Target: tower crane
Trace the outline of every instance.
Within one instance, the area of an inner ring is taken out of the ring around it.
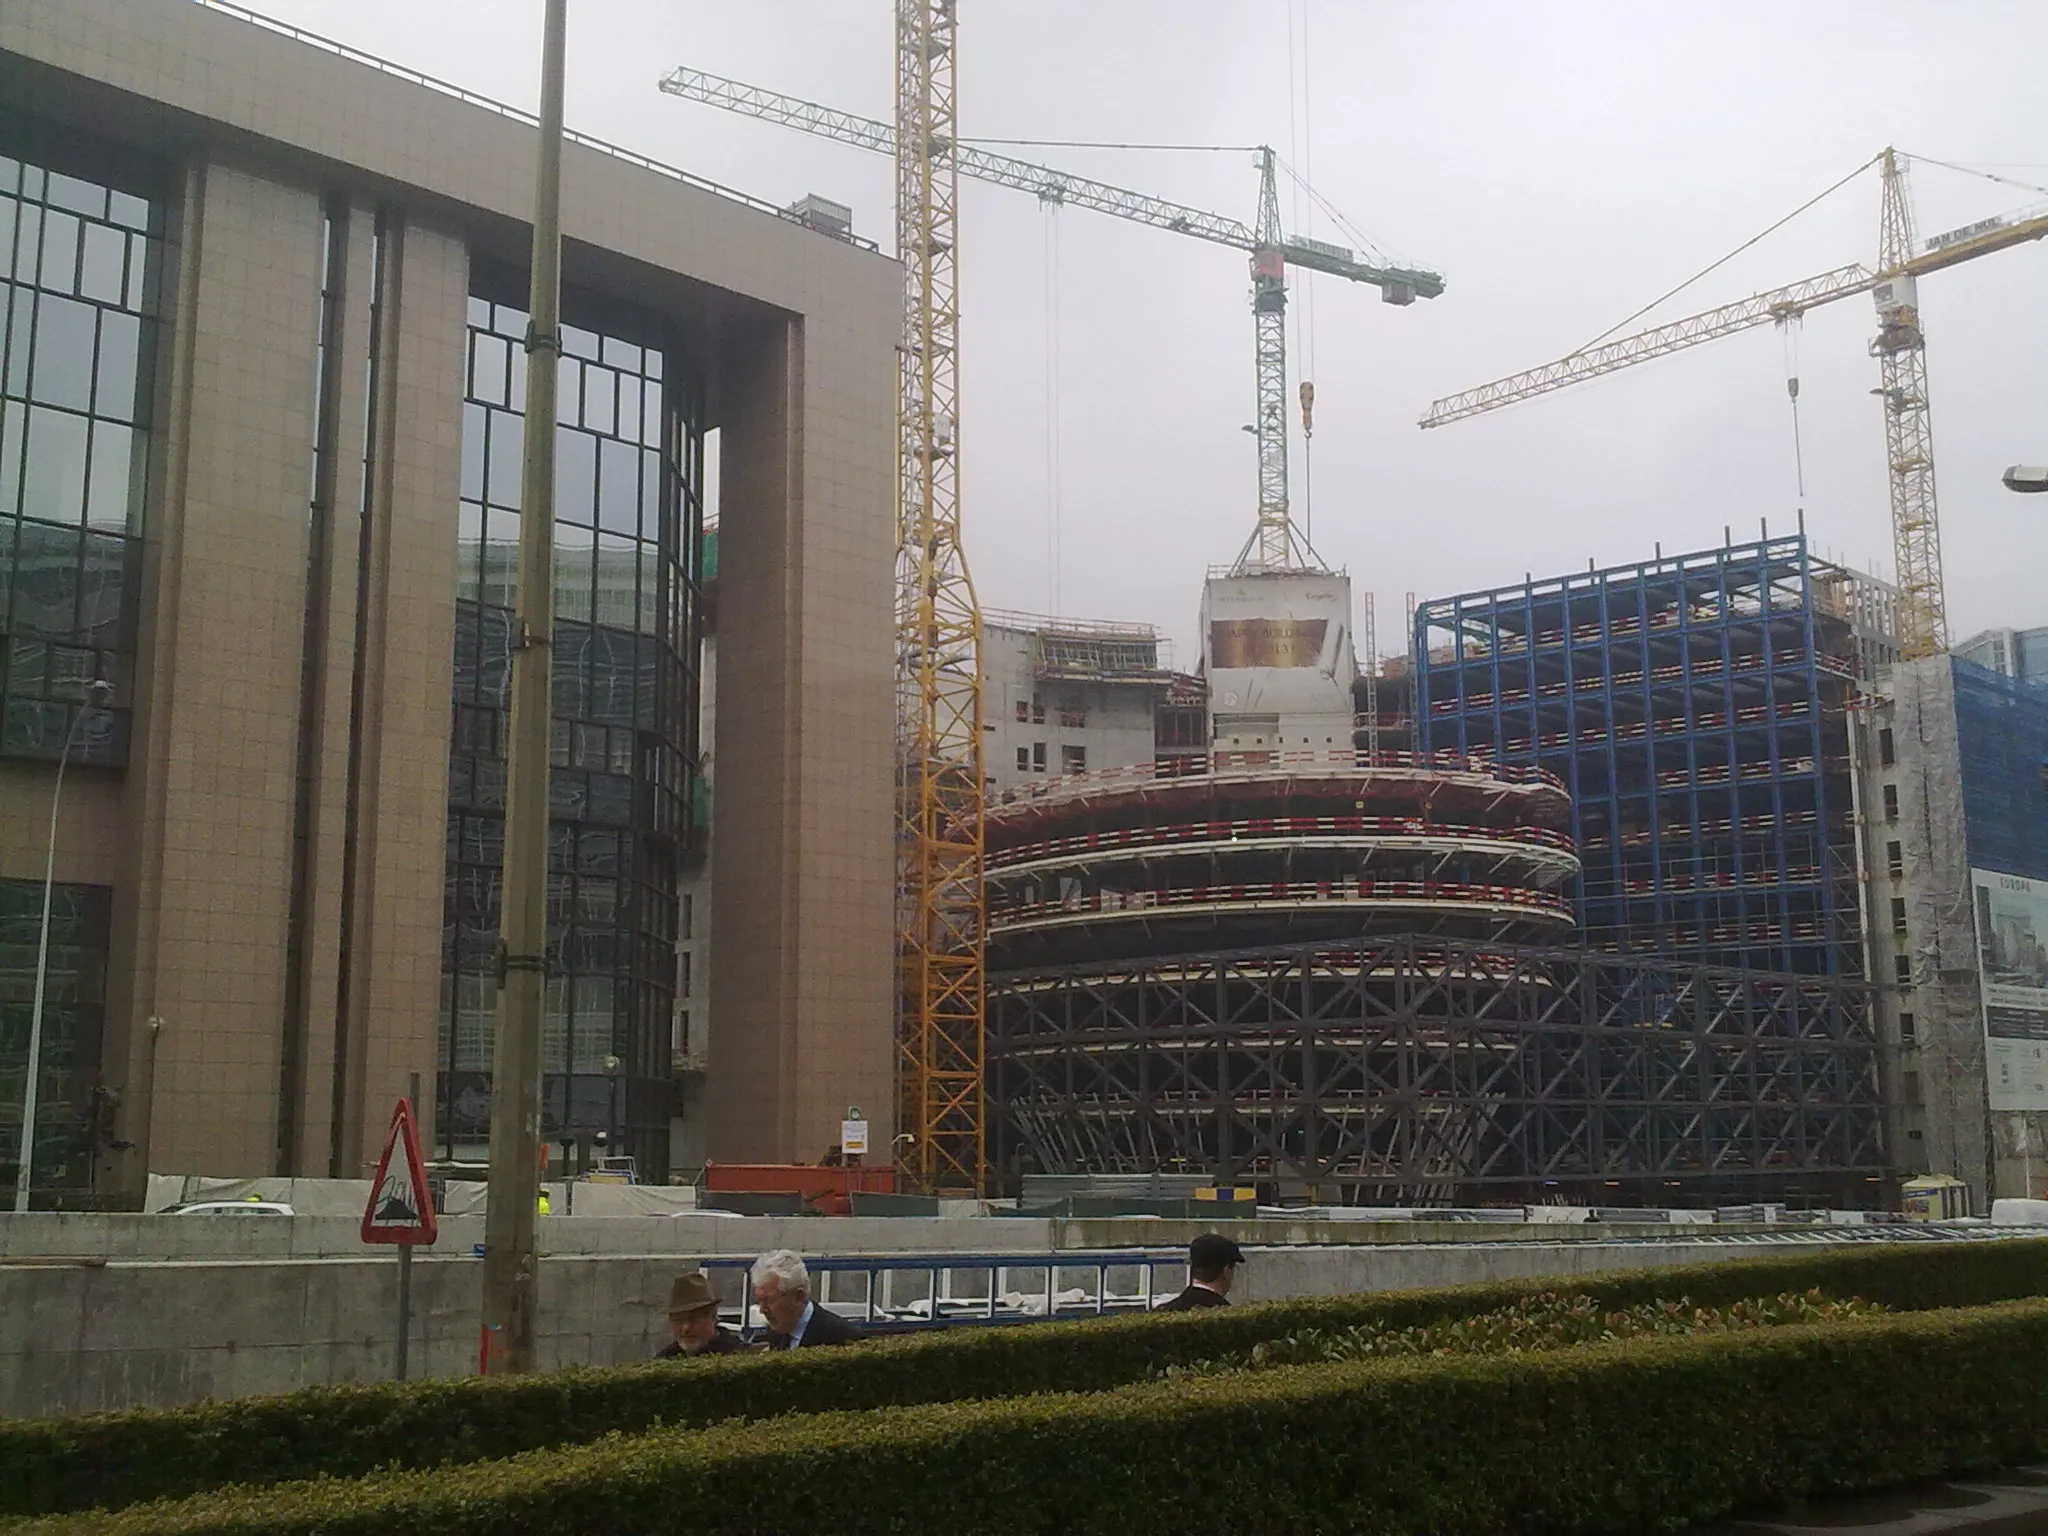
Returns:
[[[1030,193],[1046,204],[1087,209],[1250,253],[1255,334],[1256,410],[1254,430],[1258,445],[1257,523],[1236,565],[1240,572],[1297,569],[1312,563],[1312,553],[1291,525],[1289,510],[1285,334],[1285,270],[1293,266],[1379,287],[1384,302],[1401,306],[1442,294],[1445,279],[1433,272],[1364,263],[1345,247],[1285,235],[1280,224],[1275,151],[1263,145],[1254,150],[1261,176],[1256,225],[966,145],[946,145],[960,175]],[[702,72],[679,68],[659,82],[663,92],[881,153],[896,154],[899,140],[889,125]]]
[[[894,126],[680,67],[659,82],[663,91],[894,157],[897,250],[906,272],[906,329],[900,351],[896,664],[900,771],[898,828],[899,1099],[911,1179],[922,1188],[982,1190],[986,1181],[983,846],[980,819],[983,772],[980,614],[960,538],[957,459],[957,187],[961,175],[1029,192],[1053,206],[1078,206],[1251,253],[1257,393],[1258,516],[1235,569],[1242,572],[1316,568],[1313,553],[1293,529],[1288,508],[1284,273],[1289,264],[1380,287],[1384,301],[1402,306],[1444,291],[1438,273],[1362,264],[1344,247],[1285,236],[1281,228],[1274,151],[1258,149],[1261,187],[1257,226],[961,144],[956,129],[954,0],[896,0],[897,108]]]
[[[1875,298],[1879,325],[1869,350],[1879,363],[1886,432],[1890,507],[1900,600],[1901,654],[1909,659],[1945,651],[1947,637],[1923,328],[1917,296],[1919,277],[2048,235],[2048,210],[1984,220],[1916,243],[1905,157],[1889,147],[1865,165],[1880,165],[1882,188],[1879,252],[1875,270],[1855,263],[1633,335],[1596,344],[1551,363],[1434,401],[1419,423],[1425,429],[1465,419],[1769,322],[1783,325],[1820,306],[1867,291]]]
[[[895,0],[896,146],[896,244],[906,277],[904,335],[899,350],[899,477],[895,612],[898,773],[896,841],[897,1078],[899,1125],[910,1137],[906,1162],[915,1188],[983,1194],[987,1175],[985,1063],[982,621],[961,538],[957,459],[957,190],[954,0]]]

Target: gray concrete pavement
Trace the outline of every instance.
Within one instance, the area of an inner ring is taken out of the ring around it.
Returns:
[[[1949,1533],[1966,1533],[1970,1536],[2048,1536],[2048,1467],[2011,1470],[1911,1488],[1863,1498],[1823,1501],[1784,1516],[1725,1523],[1694,1532],[1694,1536],[1860,1536],[1945,1536]]]

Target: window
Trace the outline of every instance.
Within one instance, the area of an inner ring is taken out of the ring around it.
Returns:
[[[1046,743],[1042,742],[1033,743],[1031,750],[1031,763],[1032,771],[1042,773],[1046,771],[1047,763]]]
[[[1016,766],[1018,772],[1029,772],[1031,765],[1031,756],[1029,747],[1020,744],[1016,750]]]
[[[695,766],[706,447],[701,386],[663,316],[607,304],[604,334],[577,323],[596,308],[574,288],[566,292],[556,438],[552,808],[548,876],[549,975],[541,1029],[542,1096],[550,1139],[623,1125],[624,1148],[648,1166],[667,1166],[666,1035],[672,1042],[698,978],[683,936],[694,927],[693,897],[679,888],[677,849],[704,825],[704,790]],[[500,727],[513,639],[524,400],[525,279],[480,259],[470,270],[451,701],[460,743],[450,755],[448,890],[475,895],[451,909],[439,1089],[441,1138],[452,1149],[487,1136],[505,780]]]
[[[1912,986],[1912,961],[1910,955],[1901,953],[1894,957],[1895,978],[1899,986],[1908,987]]]
[[[1061,751],[1061,770],[1063,774],[1073,774],[1086,772],[1086,747],[1077,745],[1063,745]]]
[[[690,893],[684,893],[680,899],[679,940],[686,941],[692,939],[694,930],[694,896]]]
[[[1892,930],[1895,934],[1902,935],[1907,934],[1907,905],[1904,898],[1894,897],[1890,902]]]
[[[33,1181],[37,1188],[85,1189],[93,1183],[93,1164],[74,1093],[97,1079],[102,1062],[112,888],[58,882],[50,888],[46,997]],[[11,1044],[10,1108],[16,1119],[9,1129],[8,1176],[12,1181],[20,1121],[20,1095],[26,1078],[23,1053],[46,890],[39,879],[0,879],[0,990],[19,1026]]]
[[[1887,767],[1894,765],[1896,760],[1894,731],[1889,726],[1879,729],[1878,740],[1880,764]]]
[[[1918,1106],[1921,1102],[1921,1089],[1920,1074],[1911,1072],[1902,1074],[1902,1098],[1906,1104]]]
[[[1902,879],[1904,874],[1902,844],[1896,840],[1886,844],[1887,869],[1889,877],[1893,879]]]
[[[161,205],[103,182],[0,156],[0,388],[0,631],[0,757],[57,758],[108,765],[125,763],[130,661],[135,649],[134,593],[139,572],[161,240]],[[86,684],[97,677],[114,683],[114,709],[87,707]],[[95,159],[99,152],[81,144],[73,153]]]
[[[1058,711],[1058,722],[1061,727],[1069,729],[1084,729],[1087,724],[1087,712],[1084,706],[1067,705],[1063,704]]]
[[[1899,798],[1897,786],[1893,784],[1885,784],[1882,788],[1882,798],[1885,821],[1889,824],[1896,824],[1899,819]]]
[[[1912,1012],[1901,1012],[1898,1019],[1900,1040],[1904,1043],[1910,1043],[1916,1041],[1916,1015]]]
[[[1014,713],[1016,721],[1020,723],[1029,723],[1030,707],[1029,701],[1020,698],[1015,702]]]
[[[1045,706],[1042,699],[1039,695],[1034,694],[1031,699],[1031,722],[1043,725],[1046,719]]]

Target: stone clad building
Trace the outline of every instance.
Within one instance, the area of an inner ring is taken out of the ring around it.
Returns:
[[[38,1189],[115,1192],[155,1171],[358,1176],[413,1074],[436,1152],[479,1156],[486,1133],[523,398],[525,276],[535,132],[524,116],[216,4],[190,0],[0,0],[0,1182],[15,1169],[51,791],[63,756],[35,1178]],[[565,357],[559,432],[550,1011],[543,1045],[550,1138],[608,1131],[650,1169],[667,1169],[681,861],[689,850],[697,739],[700,532],[709,512],[721,522],[720,792],[715,801],[720,954],[707,1145],[726,1159],[786,1159],[828,1142],[846,1101],[891,1102],[891,600],[899,268],[869,248],[639,157],[578,140],[565,153]],[[705,441],[718,433],[723,510],[704,506]]]

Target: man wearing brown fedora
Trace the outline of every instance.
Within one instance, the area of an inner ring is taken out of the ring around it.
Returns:
[[[719,1327],[717,1302],[708,1280],[700,1270],[680,1276],[673,1282],[668,1312],[672,1342],[657,1354],[657,1359],[670,1359],[690,1355],[707,1355],[749,1351],[739,1335]]]

